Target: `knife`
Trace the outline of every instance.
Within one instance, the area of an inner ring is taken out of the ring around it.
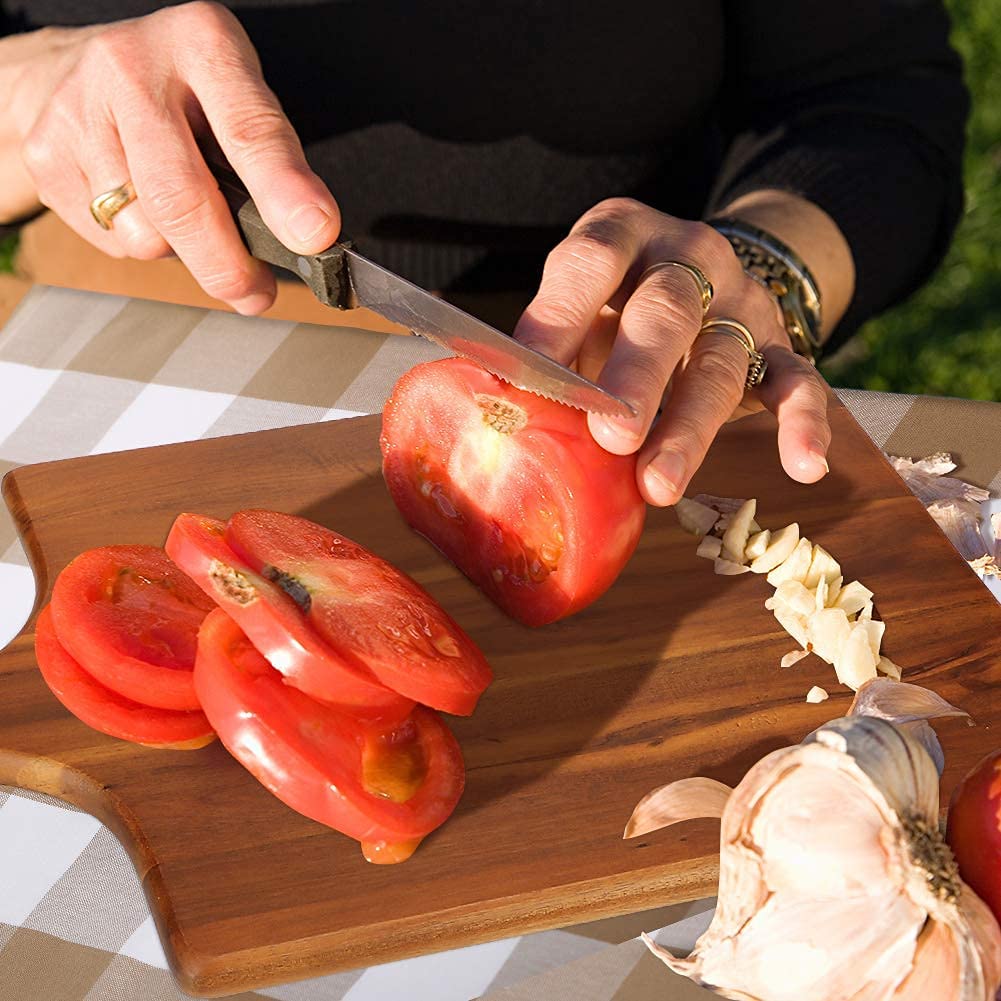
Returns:
[[[268,263],[286,269],[303,280],[321,303],[341,310],[365,307],[458,355],[466,357],[515,387],[587,411],[626,418],[636,416],[629,404],[571,370],[364,257],[345,242],[339,242],[315,255],[299,255],[286,248],[266,225],[238,176],[214,163],[210,166],[228,203],[238,227],[252,255]]]

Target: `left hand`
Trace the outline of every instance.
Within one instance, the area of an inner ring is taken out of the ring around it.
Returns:
[[[778,417],[778,447],[784,470],[795,480],[809,484],[825,476],[831,433],[827,417],[828,389],[814,367],[792,351],[776,301],[744,272],[728,241],[707,224],[674,218],[628,198],[604,201],[583,215],[566,238],[549,254],[538,293],[517,323],[515,338],[577,370],[634,406],[638,416],[628,422],[589,413],[591,435],[608,451],[618,454],[638,453],[637,484],[649,504],[672,505],[681,497],[721,426],[732,418],[766,407]],[[713,285],[714,294],[708,317],[733,317],[748,327],[769,366],[763,384],[745,392],[749,356],[737,340],[722,333],[700,333],[704,318],[695,279],[678,267],[646,269],[671,259],[696,266]]]

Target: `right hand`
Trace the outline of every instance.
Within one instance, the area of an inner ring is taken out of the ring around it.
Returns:
[[[202,150],[220,152],[243,181],[269,227],[292,252],[318,253],[336,240],[341,226],[338,206],[322,181],[310,170],[295,132],[263,78],[257,53],[234,15],[216,3],[194,2],[130,20],[83,28],[51,29],[0,39],[0,117],[0,218],[13,219],[41,203],[51,208],[80,235],[110,256],[152,259],[177,254],[207,293],[245,314],[259,314],[273,303],[276,283],[269,268],[249,255],[239,236],[226,203],[204,160]],[[89,213],[90,200],[130,179],[139,197],[115,216],[113,229],[104,232]]]

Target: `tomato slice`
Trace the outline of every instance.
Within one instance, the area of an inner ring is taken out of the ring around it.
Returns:
[[[464,767],[457,741],[434,711],[417,706],[406,720],[392,724],[366,721],[318,702],[286,684],[222,608],[208,615],[200,632],[195,677],[199,697],[223,744],[265,787],[294,810],[358,840],[370,861],[403,861],[422,839],[446,820],[455,808],[464,786]]]
[[[406,521],[435,545],[503,610],[528,626],[538,626],[568,616],[590,604],[611,586],[636,548],[647,511],[636,484],[636,457],[608,454],[591,438],[585,413],[517,389],[463,358],[453,358],[415,366],[399,380],[384,410],[381,440],[384,476],[391,495]]]
[[[55,582],[51,602],[54,627],[62,645],[79,664],[106,687],[138,703],[167,709],[184,710],[199,708],[192,677],[199,625],[214,603],[171,561],[163,549],[151,546],[106,546],[81,553],[60,573]]]
[[[55,630],[51,604],[41,611],[36,621],[35,646],[37,664],[45,682],[62,705],[83,722],[102,733],[125,740],[152,746],[182,749],[192,749],[203,746],[214,739],[214,731],[203,712],[195,711],[179,711],[155,708],[132,701],[103,686],[78,664],[60,643]]]
[[[455,714],[468,715],[492,679],[492,671],[480,650],[455,622],[415,581],[361,546],[331,530],[300,517],[270,511],[248,510],[233,514],[226,527],[226,541],[258,572],[278,582],[299,604],[311,625],[341,656],[358,660],[388,687],[423,704]]]
[[[187,512],[176,517],[165,545],[168,553],[219,606],[225,609],[274,668],[280,672],[286,681],[314,698],[388,720],[404,719],[413,708],[413,700],[387,688],[362,664],[327,643],[305,618],[297,604],[279,585],[259,574],[227,544],[225,522]]]

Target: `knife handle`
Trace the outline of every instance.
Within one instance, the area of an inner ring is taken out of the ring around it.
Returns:
[[[237,175],[230,170],[210,161],[209,166],[229,206],[242,237],[252,256],[290,272],[307,284],[320,302],[341,309],[351,308],[352,293],[346,259],[341,244],[336,243],[320,253],[311,255],[299,255],[285,247],[265,224],[255,204]]]

